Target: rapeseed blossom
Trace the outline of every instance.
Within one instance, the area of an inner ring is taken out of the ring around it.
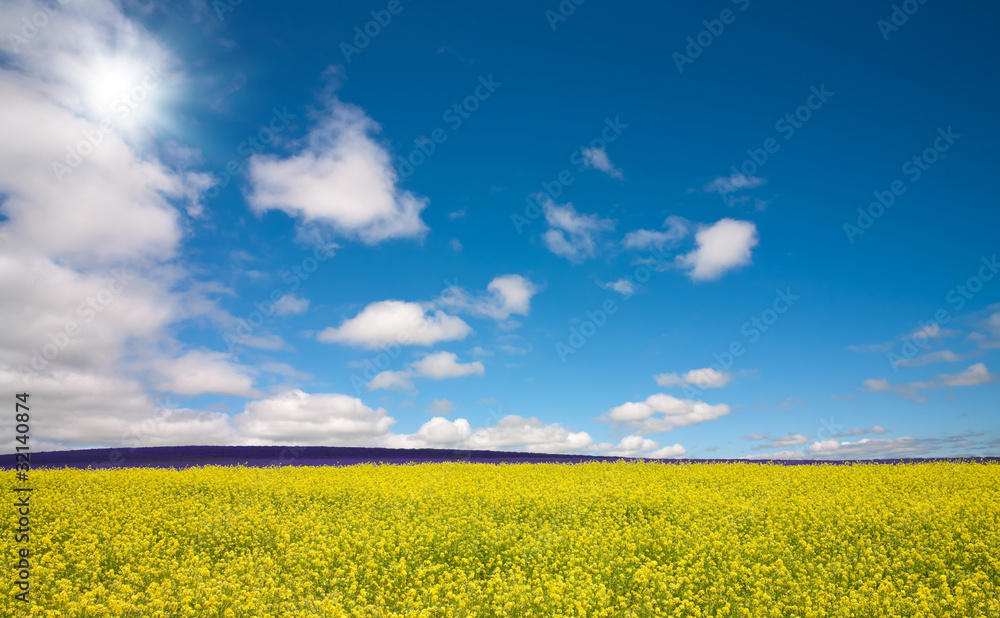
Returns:
[[[480,616],[918,616],[937,617],[1000,616],[1000,465],[931,463],[910,465],[792,466],[745,464],[620,463],[487,465],[458,463],[385,466],[251,468],[210,466],[189,469],[33,470],[32,601],[26,605],[5,594],[0,604],[2,616],[171,618],[175,617]],[[6,557],[14,551],[13,534],[6,530],[0,547]]]

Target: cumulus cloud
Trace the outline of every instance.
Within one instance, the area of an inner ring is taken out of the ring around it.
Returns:
[[[549,453],[586,452],[594,445],[593,440],[587,432],[571,432],[557,423],[546,425],[536,418],[525,418],[515,415],[510,415],[504,417],[491,427],[478,429],[462,444],[462,448],[493,450],[501,450],[508,449],[529,452]]]
[[[686,453],[686,449],[679,443],[662,447],[655,441],[640,435],[631,435],[624,438],[616,445],[605,443],[597,445],[593,450],[599,455],[614,457],[639,457],[651,459],[661,459],[677,457]]]
[[[748,176],[741,174],[732,174],[732,175],[718,177],[703,187],[705,192],[716,192],[722,195],[745,189],[751,189],[760,186],[766,182],[765,179],[754,176]]]
[[[711,368],[703,368],[689,371],[683,375],[679,375],[675,373],[667,373],[655,375],[654,378],[659,386],[676,386],[693,385],[702,388],[719,388],[729,383],[732,378],[731,374]]]
[[[546,221],[550,228],[543,235],[543,242],[550,251],[572,262],[577,263],[596,256],[598,237],[603,233],[614,229],[614,221],[600,217],[596,214],[585,215],[577,213],[572,204],[558,205],[547,198],[542,198],[542,204]]]
[[[431,404],[430,408],[431,412],[437,415],[447,416],[449,414],[454,410],[455,404],[451,401],[442,397],[441,399],[434,399]]]
[[[600,284],[603,289],[610,289],[624,296],[631,296],[635,291],[635,286],[630,280],[622,278],[612,282]]]
[[[899,358],[892,363],[899,367],[916,367],[930,364],[946,362],[959,362],[964,358],[950,350],[941,350],[909,358]]]
[[[725,218],[710,226],[701,226],[695,237],[697,245],[695,250],[676,259],[681,267],[688,269],[690,278],[695,281],[705,281],[717,279],[729,271],[750,264],[752,250],[758,243],[758,235],[756,225],[752,222]]]
[[[651,459],[665,459],[678,457],[682,456],[686,453],[686,449],[679,443],[675,443],[674,445],[669,445],[642,455],[644,458]]]
[[[857,459],[918,457],[926,455],[936,447],[934,443],[910,437],[891,439],[862,439],[855,442],[841,441],[834,438],[824,441],[813,442],[804,451],[796,450],[787,450],[764,454],[749,455],[746,459],[790,459],[794,460],[811,459]]]
[[[485,294],[473,295],[460,286],[450,285],[434,303],[451,311],[492,318],[499,321],[508,319],[512,315],[527,316],[530,311],[531,298],[539,292],[539,287],[523,276],[516,274],[504,274],[496,277],[490,281]]]
[[[638,435],[631,435],[623,438],[616,446],[609,443],[597,445],[594,450],[602,455],[614,457],[636,457],[639,453],[653,451],[659,447],[659,443],[651,439]]]
[[[177,408],[165,411],[152,400],[148,390],[158,387],[177,393],[215,392],[254,397],[252,369],[233,363],[231,358],[209,352],[186,352],[169,327],[184,319],[226,316],[197,289],[179,259],[186,217],[200,217],[203,194],[212,184],[210,176],[183,169],[200,155],[182,143],[157,148],[162,95],[178,85],[180,64],[142,25],[124,16],[118,3],[92,0],[62,4],[41,35],[17,42],[17,54],[7,54],[0,72],[4,111],[0,116],[0,215],[0,286],[19,293],[0,295],[0,319],[17,328],[0,329],[0,388],[8,392],[27,390],[47,412],[34,424],[48,448],[130,443],[138,434],[141,445],[227,443],[234,434],[224,414]],[[19,32],[22,17],[40,11],[38,3],[16,0],[0,4],[0,22]],[[114,109],[123,94],[143,88],[144,98],[124,114]],[[198,384],[186,371],[201,373],[206,383]]]
[[[253,387],[252,369],[234,364],[229,354],[203,351],[191,351],[176,359],[159,359],[152,362],[153,369],[163,380],[153,387],[157,390],[185,395],[198,395],[208,393],[225,394],[243,397],[262,397],[262,393]]]
[[[756,445],[752,448],[756,449],[779,448],[801,445],[807,443],[812,437],[800,434],[794,434],[789,432],[787,435],[783,436],[770,437],[767,443]]]
[[[629,402],[613,408],[596,420],[600,422],[611,423],[635,429],[638,436],[666,432],[678,426],[689,426],[720,418],[730,412],[729,406],[724,404],[711,405],[701,401],[676,398],[659,392],[640,402]]]
[[[507,450],[544,453],[586,453],[595,447],[590,435],[585,432],[571,432],[557,423],[545,425],[536,418],[525,418],[515,415],[507,415],[489,427],[472,428],[466,419],[459,418],[452,421],[437,416],[426,423],[414,434],[388,434],[379,440],[380,445],[398,448],[447,448],[473,450]]]
[[[924,403],[928,400],[917,392],[926,389],[976,386],[996,382],[1000,376],[990,373],[984,363],[977,363],[956,374],[938,374],[935,379],[926,381],[918,381],[909,383],[891,384],[884,378],[865,380],[860,390],[877,393],[884,392],[892,392],[898,397],[909,399],[917,403]]]
[[[462,340],[472,331],[471,327],[461,319],[438,310],[431,313],[418,303],[393,300],[370,303],[356,316],[345,321],[338,327],[329,327],[318,333],[317,338],[320,342],[337,343],[372,348],[392,344],[429,346],[441,341]]]
[[[867,428],[850,428],[847,434],[837,433],[832,437],[843,437],[844,435],[853,436],[862,435],[870,433],[877,434],[883,434],[887,432],[885,428],[879,425],[875,425]]]
[[[690,222],[679,216],[671,215],[663,222],[664,231],[642,229],[627,233],[622,242],[623,248],[634,250],[643,250],[653,248],[660,250],[665,246],[673,244],[687,236],[691,230]]]
[[[875,439],[865,438],[855,442],[839,441],[835,439],[814,442],[807,447],[807,453],[812,456],[817,457],[855,458],[859,457],[886,456],[913,456],[924,453],[931,448],[926,445],[920,445],[916,439],[909,437],[892,439]]]
[[[938,374],[934,380],[921,382],[915,382],[910,385],[914,388],[940,388],[964,386],[974,386],[991,383],[997,381],[998,375],[989,372],[984,363],[977,363],[970,366],[964,371],[957,374]]]
[[[400,371],[384,371],[376,375],[366,386],[370,390],[384,389],[402,391],[409,391],[413,389],[413,385],[410,379],[416,377],[438,380],[461,377],[472,375],[485,375],[485,366],[479,361],[464,363],[459,362],[457,355],[450,352],[441,351],[429,354],[410,364],[408,369]]]
[[[367,390],[375,390],[382,389],[409,392],[414,389],[414,384],[410,381],[411,373],[407,371],[395,371],[387,370],[381,372],[366,384]]]
[[[460,363],[456,354],[442,351],[430,354],[411,364],[416,375],[436,380],[474,375],[483,375],[485,371],[483,364],[479,361],[468,363]]]
[[[274,312],[278,315],[295,315],[303,313],[308,309],[309,303],[309,299],[301,299],[290,293],[286,293],[277,300],[274,304]]]
[[[369,245],[393,238],[422,238],[428,229],[419,216],[429,201],[400,188],[390,154],[376,139],[381,129],[361,108],[341,101],[329,92],[323,102],[325,107],[306,137],[303,149],[285,158],[270,154],[255,154],[249,159],[248,176],[251,187],[247,200],[253,210],[259,214],[274,209],[283,211],[308,226],[315,225],[346,237],[358,239]]]
[[[614,166],[611,162],[605,150],[601,148],[589,148],[582,151],[584,162],[587,167],[605,172],[610,176],[623,180],[624,178],[622,171]]]
[[[340,394],[311,394],[295,389],[272,397],[251,402],[246,405],[244,411],[236,415],[232,420],[249,443],[267,444],[324,445],[354,445],[374,443],[375,439],[387,434],[394,421],[383,408],[373,409],[363,404],[360,399]]]

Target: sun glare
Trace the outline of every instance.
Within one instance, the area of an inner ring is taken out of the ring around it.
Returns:
[[[84,79],[82,97],[88,113],[94,116],[95,121],[108,123],[116,129],[126,131],[137,128],[154,119],[162,77],[158,67],[125,57],[111,57],[102,59]]]

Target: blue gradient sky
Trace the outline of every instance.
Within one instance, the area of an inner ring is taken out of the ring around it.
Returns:
[[[5,91],[0,202],[6,333],[0,341],[0,373],[6,392],[28,390],[52,412],[35,430],[42,448],[207,443],[429,446],[703,458],[759,456],[834,458],[1000,454],[996,365],[1000,341],[999,218],[989,186],[998,160],[995,7],[967,2],[768,4],[747,0],[674,6],[633,2],[455,2],[117,3],[89,0],[60,6],[29,38],[23,24],[43,6],[19,0],[0,9],[6,39],[0,69]],[[88,321],[79,308],[118,267],[137,277]],[[89,155],[79,152],[79,140],[109,116],[115,125]],[[82,333],[58,344],[70,321],[81,322]],[[120,119],[121,96],[143,97]],[[152,89],[140,77],[153,65],[161,76]]]

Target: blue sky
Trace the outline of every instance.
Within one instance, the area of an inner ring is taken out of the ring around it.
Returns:
[[[41,411],[33,428],[36,449],[183,444],[296,444],[503,449],[658,457],[848,458],[1000,454],[997,372],[1000,338],[999,217],[988,192],[998,159],[993,22],[1000,8],[966,3],[767,4],[746,0],[675,6],[628,2],[440,2],[290,3],[56,1],[46,4],[18,0],[0,8],[3,141],[0,145],[0,272],[3,280],[0,379],[6,392],[28,391]]]

